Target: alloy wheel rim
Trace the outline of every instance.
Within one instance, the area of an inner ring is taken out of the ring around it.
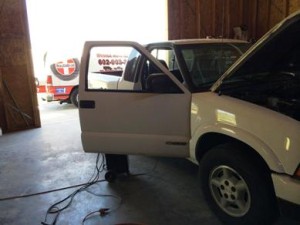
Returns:
[[[222,165],[215,168],[211,173],[209,178],[209,182],[210,190],[214,199],[218,205],[223,211],[231,216],[236,217],[240,217],[245,215],[249,211],[251,202],[251,197],[248,185],[238,172],[231,168],[227,166]]]

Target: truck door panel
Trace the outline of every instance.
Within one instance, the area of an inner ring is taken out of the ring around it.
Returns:
[[[113,154],[136,154],[166,156],[175,156],[188,157],[189,151],[190,127],[190,110],[191,94],[179,81],[142,46],[133,42],[88,42],[85,46],[82,58],[80,76],[80,87],[79,92],[80,106],[79,110],[82,135],[82,143],[85,152],[97,152]],[[141,79],[142,68],[141,61],[142,58],[146,59],[161,69],[161,73],[169,77],[171,81],[178,85],[179,93],[160,93],[148,92],[142,89],[138,83]],[[129,49],[126,65],[124,65],[122,77],[117,77],[102,75],[100,70],[96,69],[97,59],[96,55],[101,53],[95,51],[110,49],[115,55],[118,48]],[[92,78],[96,79],[96,85],[91,84]],[[102,80],[94,77],[95,74],[103,78]]]

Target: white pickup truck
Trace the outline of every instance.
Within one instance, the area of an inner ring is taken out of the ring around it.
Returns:
[[[251,225],[272,224],[279,214],[278,199],[288,203],[298,210],[300,205],[300,50],[300,13],[296,13],[283,21],[270,31],[244,54],[249,44],[233,40],[214,39],[171,41],[151,44],[144,46],[134,42],[111,41],[85,42],[81,63],[79,93],[80,105],[79,109],[84,151],[126,155],[135,154],[158,156],[183,157],[188,158],[199,165],[201,185],[210,206],[225,224],[236,225]],[[106,53],[109,49],[129,56],[121,77],[105,75],[95,69],[94,55],[102,51]]]

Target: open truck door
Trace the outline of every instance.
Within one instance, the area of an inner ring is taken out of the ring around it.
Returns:
[[[137,154],[160,156],[170,156],[189,157],[191,93],[158,61],[142,46],[134,42],[104,42],[86,42],[81,60],[79,94],[79,108],[82,143],[85,152],[92,152],[110,154],[120,154],[124,155]],[[107,72],[117,67],[123,70],[121,77]],[[152,75],[147,74],[150,63],[157,68],[158,72]],[[108,59],[99,61],[97,57],[106,53]],[[114,55],[118,55],[121,59],[116,62],[110,59]]]

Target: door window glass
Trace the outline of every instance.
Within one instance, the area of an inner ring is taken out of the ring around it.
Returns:
[[[132,47],[120,47],[118,46],[114,47],[108,46],[110,47],[95,47],[91,48],[89,56],[88,70],[87,77],[87,89],[90,90],[117,89],[118,82],[121,77],[125,67],[129,59],[129,56],[132,51]]]
[[[127,47],[119,46],[99,46],[97,47],[92,47],[90,50],[87,75],[87,89],[94,91],[106,91],[110,90],[115,91],[126,92],[130,91],[139,92],[172,93],[183,93],[172,80],[152,61],[138,50],[133,47],[125,46]],[[177,69],[177,63],[175,66],[173,59],[172,51],[156,51],[156,57],[166,68],[170,69],[169,66]]]

